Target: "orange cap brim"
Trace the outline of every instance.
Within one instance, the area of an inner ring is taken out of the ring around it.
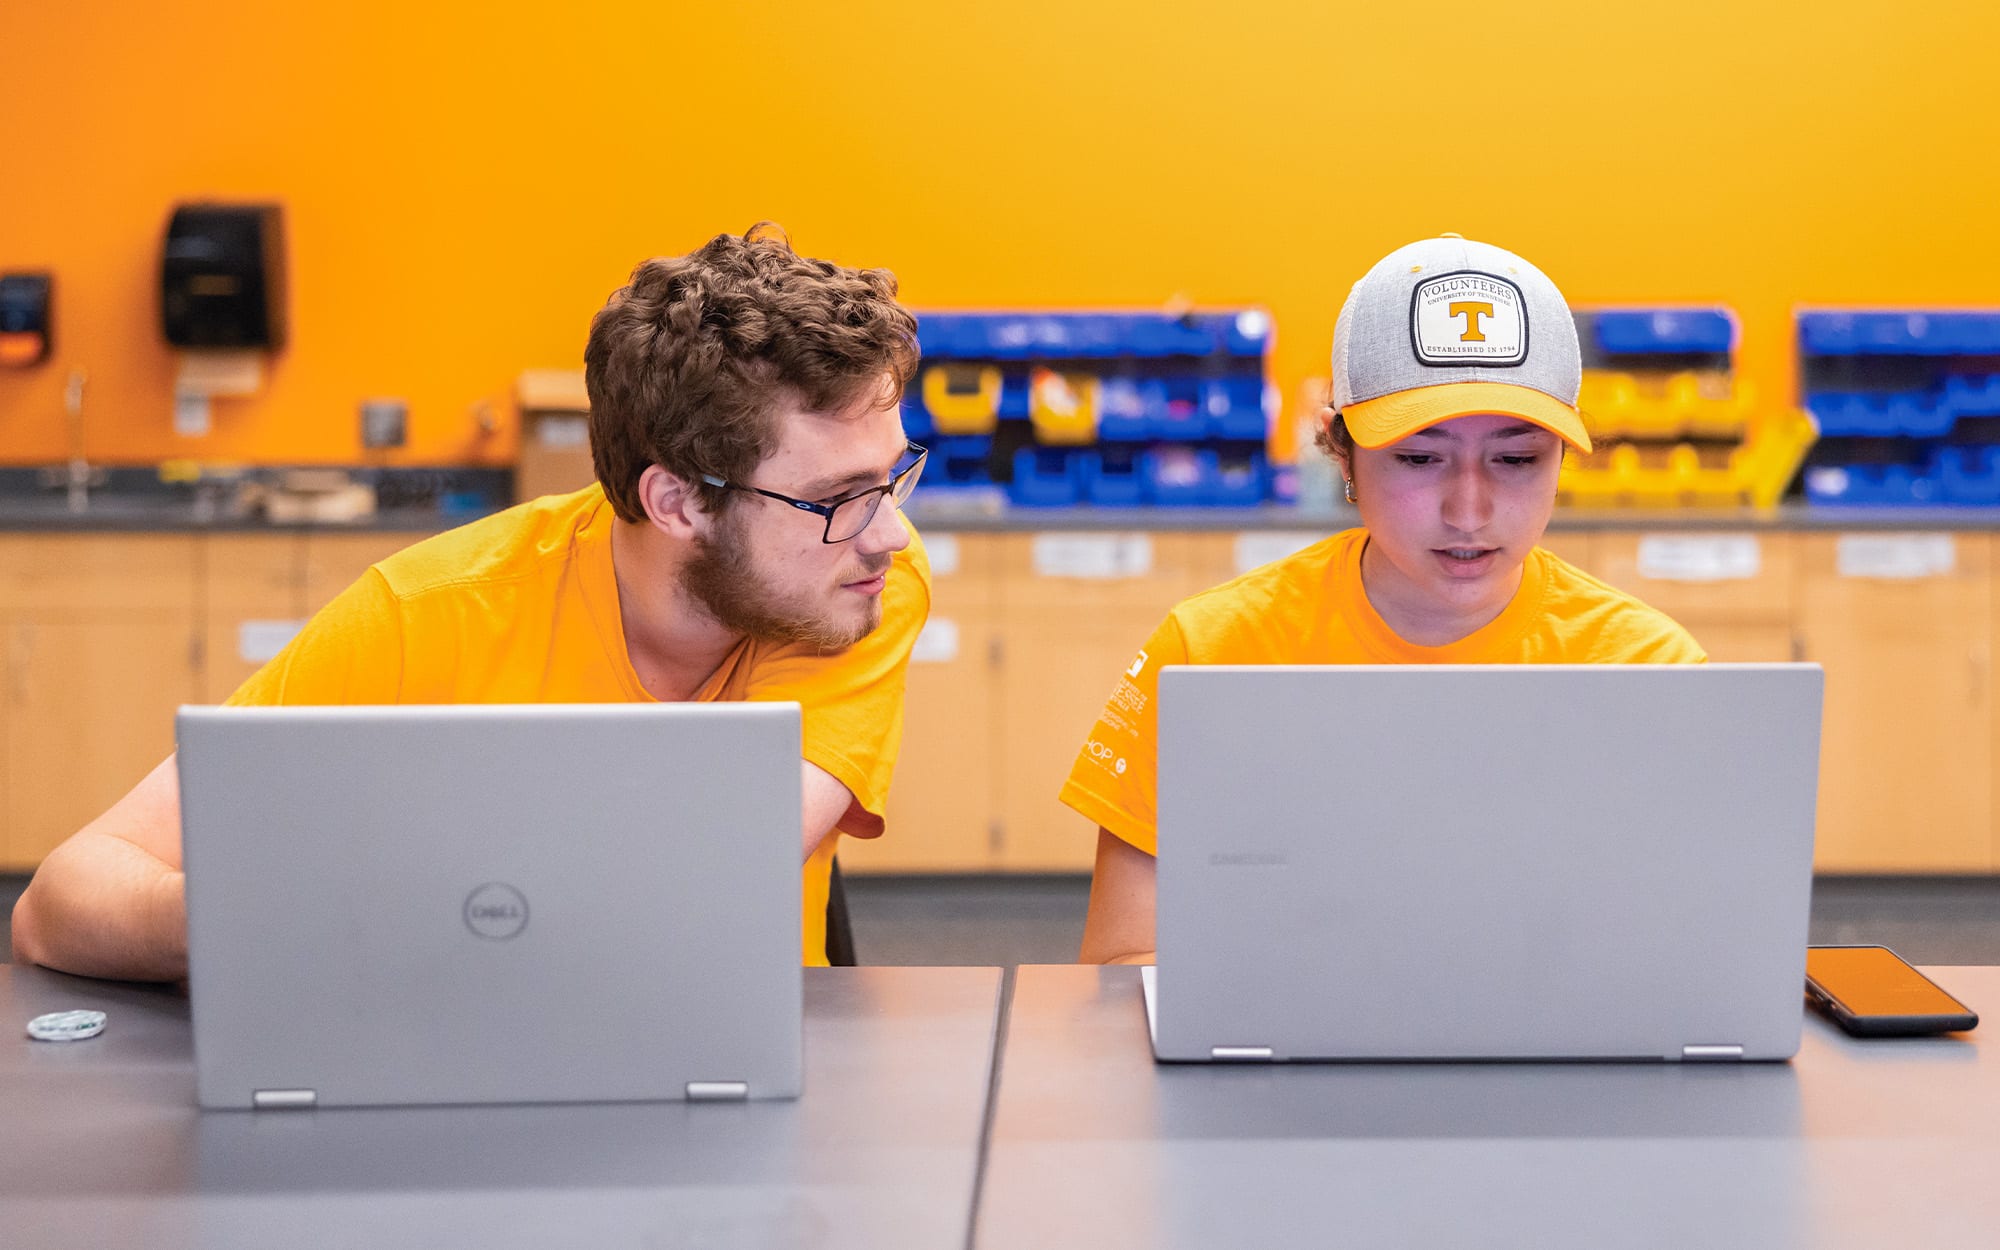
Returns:
[[[1511,383],[1485,382],[1460,382],[1413,388],[1349,405],[1340,411],[1355,445],[1372,450],[1387,446],[1421,430],[1456,417],[1490,413],[1518,416],[1555,434],[1580,453],[1592,452],[1592,442],[1579,410],[1541,391]]]

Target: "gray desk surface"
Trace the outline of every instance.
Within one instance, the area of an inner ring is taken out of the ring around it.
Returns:
[[[1813,1015],[1794,1063],[1746,1065],[1444,1065],[1156,1066],[1150,1056],[1137,968],[1024,967],[1017,973],[1009,1013],[975,1244],[982,1247],[1326,1247],[1710,1247],[1807,1248],[1995,1245],[2000,1235],[2000,968],[1937,968],[1935,978],[1987,1018],[1981,1029],[1958,1038],[1855,1041]]]
[[[963,1247],[967,1242],[999,1008],[1000,971],[974,968],[808,969],[805,982],[806,1095],[797,1102],[198,1113],[195,1107],[187,1001],[167,990],[75,979],[32,967],[0,968],[0,1246],[384,1246]],[[29,1041],[22,1028],[37,1013],[79,1007],[105,1009],[111,1019],[99,1038],[64,1045]]]

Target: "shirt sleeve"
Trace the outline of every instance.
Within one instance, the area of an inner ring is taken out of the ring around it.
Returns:
[[[1162,666],[1188,663],[1188,647],[1180,624],[1171,614],[1154,632],[1118,680],[1058,796],[1064,804],[1131,845],[1150,854],[1157,853],[1156,785],[1158,672]]]
[[[379,570],[371,568],[313,617],[299,634],[225,701],[230,706],[393,704],[399,702],[403,684],[403,622],[400,602]]]
[[[845,785],[855,801],[835,825],[841,831],[870,837],[880,832],[902,733],[904,696],[911,651],[930,613],[931,571],[926,553],[913,529],[911,546],[898,553],[884,585],[881,624],[850,648],[828,655],[797,645],[780,648],[755,663],[745,698],[754,701],[797,701],[802,707],[802,757]]]

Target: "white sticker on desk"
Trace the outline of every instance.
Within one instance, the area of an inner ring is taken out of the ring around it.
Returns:
[[[955,621],[950,618],[933,616],[926,623],[912,646],[911,659],[912,663],[947,663],[956,659],[959,653],[959,629]]]
[[[1239,575],[1287,557],[1325,538],[1325,533],[1310,531],[1249,531],[1237,534],[1234,545],[1234,558],[1235,570]]]
[[[268,662],[283,650],[307,623],[303,620],[251,620],[240,623],[238,631],[238,658],[246,663],[261,664]]]
[[[1838,537],[1836,547],[1836,569],[1841,577],[1907,580],[1950,574],[1955,568],[1955,541],[1952,535],[1933,533],[1846,534]]]
[[[1757,536],[1745,534],[1704,535],[1664,535],[1651,534],[1640,537],[1637,553],[1638,575],[1649,579],[1682,582],[1710,582],[1754,579],[1761,570],[1761,544]]]
[[[1105,580],[1144,576],[1152,571],[1153,549],[1150,537],[1144,534],[1037,534],[1032,541],[1032,568],[1037,576]]]
[[[960,564],[960,549],[957,534],[925,535],[923,541],[933,576],[947,576],[957,572]]]

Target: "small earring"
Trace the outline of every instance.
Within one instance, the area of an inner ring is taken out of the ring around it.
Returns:
[[[1344,492],[1346,501],[1351,505],[1358,502],[1353,482],[1351,478],[1344,478]]]

